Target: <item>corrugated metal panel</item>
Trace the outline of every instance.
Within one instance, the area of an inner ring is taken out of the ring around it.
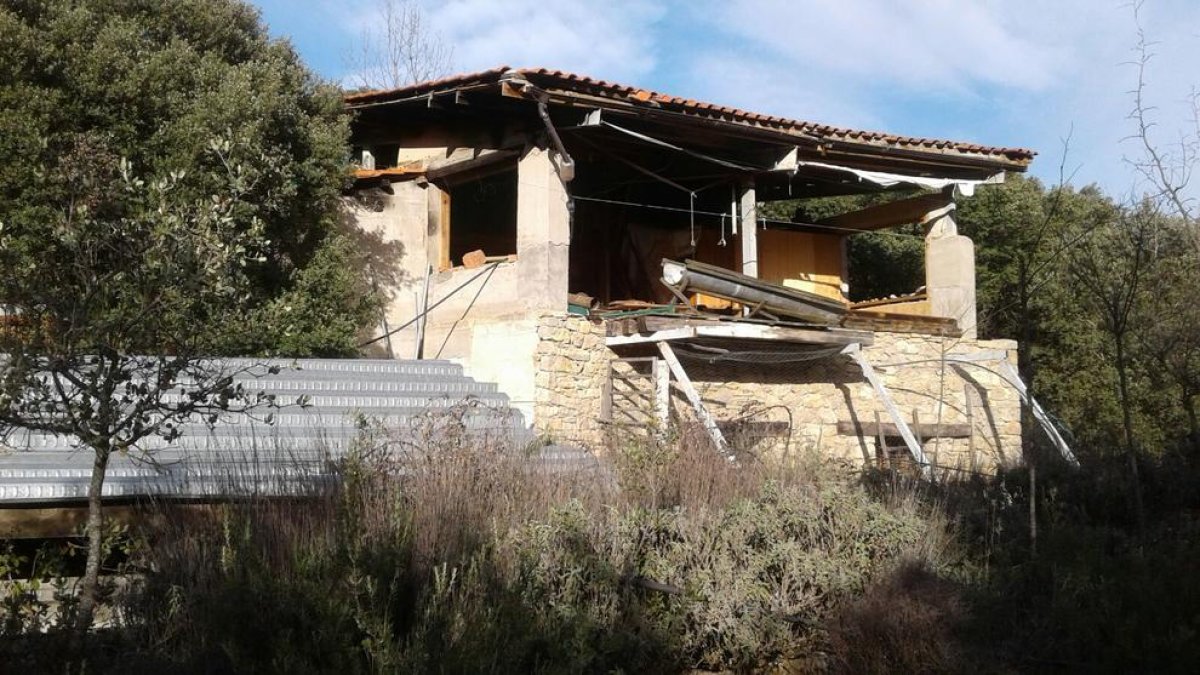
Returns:
[[[473,433],[511,443],[528,443],[535,437],[495,384],[478,382],[464,375],[461,366],[445,361],[330,360],[229,361],[235,367],[280,366],[279,374],[238,378],[247,389],[275,394],[281,402],[307,395],[308,406],[287,406],[273,412],[273,423],[267,424],[244,415],[231,415],[211,427],[198,421],[184,427],[184,436],[169,445],[159,437],[145,440],[138,455],[112,457],[103,494],[113,497],[160,495],[198,497],[250,491],[269,494],[289,494],[303,490],[309,482],[328,480],[330,462],[344,455],[358,435],[361,419],[368,418],[391,430],[413,429],[453,418]],[[0,454],[0,504],[85,499],[93,456],[71,438],[19,431],[10,436]],[[539,458],[551,470],[595,463],[590,454],[576,448],[546,447]]]

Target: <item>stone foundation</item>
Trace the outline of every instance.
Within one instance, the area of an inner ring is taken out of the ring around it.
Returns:
[[[855,363],[844,354],[786,364],[730,362],[710,363],[677,349],[682,364],[717,421],[741,423],[729,434],[731,443],[759,452],[813,451],[844,459],[874,462],[877,457],[877,438],[838,434],[838,422],[867,423],[892,421]],[[1015,364],[1017,346],[1014,341],[955,339],[913,334],[875,333],[875,344],[863,349],[907,421],[917,418],[923,424],[971,424],[972,438],[922,439],[926,455],[940,466],[982,470],[1019,461],[1021,449],[1020,401],[1017,392],[994,373],[995,362],[972,365],[942,362],[943,355],[1003,350]],[[655,355],[644,346],[617,353],[605,346],[605,325],[574,316],[543,314],[538,318],[534,404],[534,422],[539,430],[557,441],[577,443],[602,451],[611,439],[602,414],[609,362],[619,357]],[[692,406],[672,387],[672,420],[683,429],[695,428]],[[892,446],[903,445],[899,438],[885,441]]]

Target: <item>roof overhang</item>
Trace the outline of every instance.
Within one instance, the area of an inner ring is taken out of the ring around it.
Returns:
[[[793,149],[792,160],[798,168],[849,168],[869,173],[985,181],[1004,171],[1024,172],[1035,155],[1032,151],[856,130],[760,114],[682,98],[557,71],[542,69],[511,69],[505,67],[437,80],[399,89],[351,94],[345,98],[348,109],[362,111],[385,106],[419,105],[437,107],[486,99],[547,103],[560,117],[571,114],[581,121],[587,113],[599,110],[615,119],[632,121],[646,128],[692,137],[695,133],[774,146],[787,151]]]

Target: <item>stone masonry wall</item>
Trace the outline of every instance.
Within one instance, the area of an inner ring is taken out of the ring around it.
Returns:
[[[742,448],[752,445],[756,451],[813,450],[834,457],[860,461],[876,461],[876,438],[838,434],[838,421],[873,423],[877,411],[882,422],[891,421],[860,369],[848,356],[838,355],[789,364],[709,363],[678,348],[681,361],[712,415],[720,421],[786,422],[791,436],[759,438],[749,432]],[[1004,340],[969,340],[900,333],[876,333],[875,343],[863,350],[909,423],[918,417],[922,424],[969,422],[973,430],[972,439],[923,439],[923,449],[938,466],[981,469],[1019,461],[1021,444],[1020,401],[1015,390],[994,373],[995,362],[969,365],[942,362],[943,354],[971,354],[986,351],[1005,351],[1011,363],[1016,361],[1016,342]],[[605,385],[610,361],[621,356],[653,356],[652,350],[614,352],[605,345],[605,326],[580,317],[546,313],[538,317],[534,417],[538,429],[558,441],[579,443],[602,451],[608,439],[607,426],[601,419]],[[672,418],[680,424],[694,426],[691,405],[672,388]],[[889,439],[889,445],[903,445],[898,439]]]

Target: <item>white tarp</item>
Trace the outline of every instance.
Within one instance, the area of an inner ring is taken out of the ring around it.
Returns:
[[[954,186],[962,196],[973,196],[976,185],[1004,183],[1004,172],[999,172],[985,179],[976,180],[953,178],[922,177],[858,169],[832,164],[802,160],[797,162],[798,167],[813,167],[849,173],[855,175],[860,179],[887,188],[903,184],[925,188],[939,190],[949,186]]]

